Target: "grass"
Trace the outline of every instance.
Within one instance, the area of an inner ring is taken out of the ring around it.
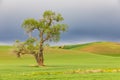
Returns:
[[[10,47],[4,46],[0,46],[0,80],[119,80],[120,78],[120,63],[120,57],[115,57],[103,55],[94,54],[86,52],[81,52],[77,50],[71,49],[67,50],[61,49],[49,48],[45,49],[45,55],[44,53],[45,58],[45,62],[46,66],[44,67],[35,67],[31,66],[34,65],[36,63],[33,57],[28,55],[24,55],[23,57],[19,58],[16,57],[11,51],[12,48]]]
[[[110,42],[94,42],[92,43],[82,44],[72,45],[68,45],[64,46],[64,49],[69,49],[82,51],[87,52],[98,54],[106,55],[111,56],[116,56],[117,57],[118,56],[119,58],[120,54],[120,43]]]
[[[82,44],[70,45],[66,45],[65,44],[64,49],[80,49],[85,47],[88,46],[92,45],[94,43],[85,43],[87,44]],[[97,43],[99,43],[98,41]]]

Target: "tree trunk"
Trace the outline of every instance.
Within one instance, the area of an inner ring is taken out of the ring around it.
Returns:
[[[43,52],[39,52],[39,53],[35,55],[36,63],[37,61],[38,66],[44,66],[44,61]]]
[[[44,66],[44,62],[43,49],[43,42],[44,44],[43,36],[43,32],[45,31],[40,31],[40,40],[39,53],[35,55],[36,60],[38,64],[38,66]]]
[[[35,54],[35,58],[37,63],[38,63],[38,66],[44,66],[44,62],[43,49],[43,43],[41,41],[40,45],[40,49],[38,54]]]

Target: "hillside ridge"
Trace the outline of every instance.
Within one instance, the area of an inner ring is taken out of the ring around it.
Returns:
[[[70,49],[82,51],[93,53],[100,54],[111,55],[115,55],[116,56],[120,55],[120,43],[116,42],[93,42],[91,43],[82,44],[70,45],[65,45],[63,49]]]

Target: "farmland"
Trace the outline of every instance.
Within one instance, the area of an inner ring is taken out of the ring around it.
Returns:
[[[106,54],[108,55],[103,55],[90,52],[82,50],[79,50],[78,47],[69,49],[50,48],[46,48],[44,53],[45,59],[45,67],[38,67],[34,66],[36,63],[33,56],[27,55],[22,56],[21,58],[17,58],[15,54],[11,53],[13,48],[9,46],[0,46],[0,80],[119,80],[120,78],[120,57],[110,56],[108,56],[109,53]],[[90,43],[89,47],[91,45]]]

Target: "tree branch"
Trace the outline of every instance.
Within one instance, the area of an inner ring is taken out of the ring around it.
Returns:
[[[50,39],[50,33],[48,33],[46,37],[43,41],[44,42]]]
[[[42,42],[43,40],[43,35],[44,31],[42,31],[44,30],[40,31],[40,38]]]

